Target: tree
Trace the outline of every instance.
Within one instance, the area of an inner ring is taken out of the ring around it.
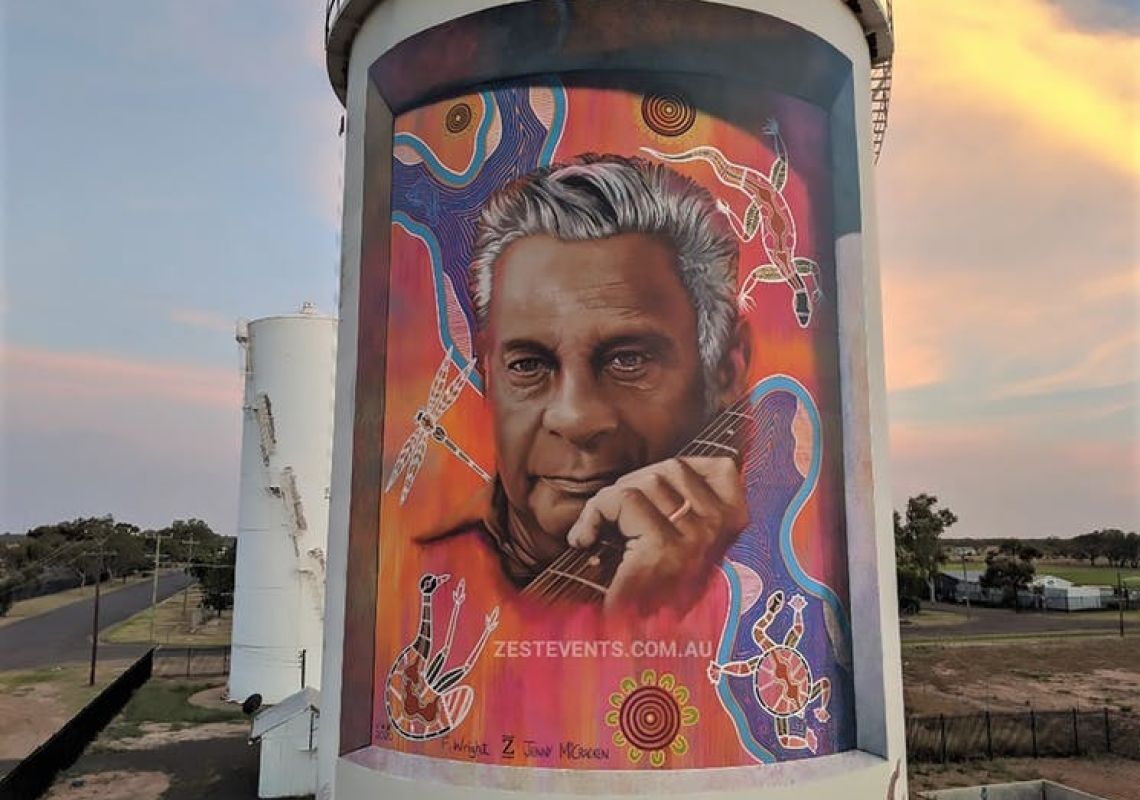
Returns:
[[[227,539],[214,532],[206,522],[192,518],[188,520],[174,520],[170,525],[158,532],[163,537],[162,554],[173,563],[208,562],[219,555],[227,545]],[[153,546],[149,549],[153,556]]]
[[[905,523],[898,512],[893,513],[897,563],[900,583],[908,572],[915,574],[926,584],[930,600],[934,601],[934,582],[941,566],[947,559],[942,546],[941,535],[959,520],[948,508],[936,508],[939,498],[923,493],[908,499],[905,515]]]
[[[980,580],[982,586],[988,588],[1001,588],[1004,602],[1011,602],[1017,608],[1017,592],[1026,589],[1035,576],[1035,567],[1033,561],[1041,556],[1041,551],[1030,545],[1025,545],[1014,540],[1007,540],[1001,544],[996,552],[991,552],[986,558],[986,570]]]
[[[190,566],[189,570],[199,583],[203,592],[202,605],[206,608],[219,613],[233,606],[236,556],[236,545],[231,545],[211,555],[209,559],[197,560]]]
[[[1095,566],[1097,558],[1107,555],[1103,533],[1099,531],[1094,531],[1078,536],[1071,540],[1069,550],[1071,556],[1080,560],[1088,559],[1091,566]]]
[[[14,601],[13,595],[16,584],[15,580],[4,580],[0,582],[0,617],[6,616]]]

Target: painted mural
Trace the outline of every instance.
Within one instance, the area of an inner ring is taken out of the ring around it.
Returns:
[[[544,79],[495,87],[414,109],[395,119],[387,321],[388,343],[380,451],[382,463],[372,743],[382,749],[478,764],[593,770],[662,770],[725,767],[811,758],[854,748],[855,736],[843,488],[828,114],[798,98],[758,89],[732,118],[709,111],[716,88],[696,80],[657,75],[653,83]]]

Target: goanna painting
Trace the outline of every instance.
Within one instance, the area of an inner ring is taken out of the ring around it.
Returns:
[[[793,97],[752,91],[746,108],[724,112],[723,87],[659,77],[652,87],[588,80],[504,85],[414,109],[395,121],[383,458],[373,744],[406,753],[494,765],[601,770],[663,770],[739,766],[821,756],[855,747],[845,539],[829,146],[826,112]]]

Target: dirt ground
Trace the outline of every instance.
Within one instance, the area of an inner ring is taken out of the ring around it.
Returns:
[[[170,723],[144,723],[140,726],[141,736],[126,738],[113,738],[103,735],[93,745],[97,750],[140,751],[150,750],[176,743],[200,741],[222,738],[240,738],[249,734],[251,726],[248,722],[223,722],[181,726]]]
[[[1102,638],[1088,639],[1059,638],[1015,643],[966,643],[949,641],[941,645],[903,647],[904,697],[907,715],[963,714],[984,710],[999,711],[1106,708],[1140,714],[1140,637],[1123,639]],[[979,760],[941,765],[912,763],[909,768],[909,784],[912,797],[922,790],[1039,779],[1047,779],[1112,800],[1136,800],[1140,795],[1140,761],[1105,756],[1092,758]]]
[[[111,680],[121,672],[129,662],[108,661],[100,664],[95,687],[87,687],[88,668],[79,666],[42,670],[0,673],[0,761],[17,760],[24,758],[53,734]]]
[[[918,797],[919,791],[962,786],[971,786],[1029,780],[1046,779],[1111,800],[1136,800],[1140,783],[1140,761],[1106,757],[1094,759],[1000,759],[992,761],[973,761],[947,765],[913,764],[909,766],[909,788],[912,797]]]
[[[61,698],[59,687],[48,684],[34,684],[0,692],[0,719],[4,723],[0,728],[0,760],[21,759],[54,734],[70,716]]]
[[[997,711],[1068,709],[1074,707],[1092,710],[1103,708],[1140,713],[1140,638],[1059,639],[1017,643],[955,644],[903,647],[904,700],[908,715],[960,714],[987,709]]]
[[[54,786],[46,796],[46,800],[160,800],[170,785],[170,778],[162,772],[144,772],[111,771],[101,773],[84,775],[69,781],[61,782]]]

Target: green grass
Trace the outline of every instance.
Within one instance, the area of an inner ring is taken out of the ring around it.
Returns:
[[[192,695],[216,685],[216,683],[161,679],[152,679],[137,691],[114,722],[108,732],[114,739],[140,735],[143,723],[173,723],[176,727],[215,722],[243,721],[246,717],[237,706],[233,710],[205,708],[190,704],[189,699]]]
[[[1097,585],[1116,586],[1118,572],[1129,587],[1140,585],[1140,569],[1110,567],[1104,564],[1093,565],[1068,562],[1058,563],[1047,561],[1038,561],[1036,565],[1036,574],[1041,575],[1052,575],[1072,582],[1077,585]],[[961,576],[961,561],[950,560],[942,566],[942,571],[954,576]],[[983,571],[987,568],[984,560],[967,560],[965,569]]]
[[[1073,582],[1078,585],[1116,585],[1118,572],[1124,581],[1130,585],[1140,581],[1140,569],[1119,568],[1102,565],[1097,566],[1068,564],[1037,564],[1037,574],[1050,574]]]
[[[229,644],[231,636],[232,615],[227,611],[221,619],[213,619],[194,629],[190,627],[188,615],[192,616],[201,599],[201,589],[196,583],[189,587],[187,598],[180,592],[158,603],[155,610],[154,630],[156,639],[159,643],[168,645],[207,646]],[[152,612],[149,607],[100,634],[101,641],[115,643],[149,643],[152,629]]]

